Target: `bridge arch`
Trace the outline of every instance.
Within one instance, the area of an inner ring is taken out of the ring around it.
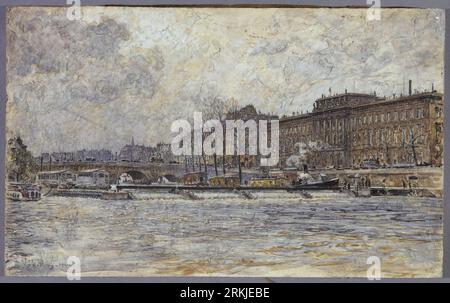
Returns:
[[[145,175],[142,171],[136,170],[131,170],[124,172],[128,174],[133,178],[133,181],[146,181],[148,178],[146,174]]]

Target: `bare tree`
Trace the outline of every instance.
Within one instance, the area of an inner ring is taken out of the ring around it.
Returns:
[[[218,176],[217,161],[217,155],[215,152],[213,155],[214,161],[215,175]]]
[[[442,121],[441,121],[434,123],[434,126],[436,134],[434,141],[434,150],[432,154],[432,157],[431,162],[437,165],[438,166],[442,165],[443,151],[444,151],[443,140],[442,131],[443,133],[443,125]]]
[[[416,150],[417,146],[420,142],[425,137],[425,133],[419,129],[416,130],[413,126],[410,130],[410,132],[409,141],[405,142],[405,147],[409,147],[411,148],[412,156],[413,154],[414,163],[416,166],[418,165],[417,152]]]
[[[225,115],[229,113],[233,113],[237,112],[240,108],[239,103],[236,99],[232,97],[232,98],[227,99],[225,102]]]
[[[233,98],[231,98],[224,100],[216,96],[217,97],[211,97],[203,98],[201,101],[202,106],[201,107],[203,116],[205,120],[216,119],[220,121],[224,126],[228,113],[238,111],[239,107],[237,100]],[[222,137],[224,141],[223,145],[222,168],[224,176],[226,172],[225,163],[226,165],[225,156],[225,127],[223,127],[223,135]],[[214,154],[214,162],[216,175],[218,174],[217,163],[217,156],[218,155]],[[205,164],[206,162],[205,156],[203,154],[204,162]]]
[[[224,115],[225,106],[225,102],[221,99],[217,97],[207,97],[209,98],[204,98],[201,100],[202,106],[202,113],[205,120],[214,119],[220,120],[222,124],[225,119],[225,113]],[[216,154],[214,154],[214,161],[216,176],[218,175]],[[223,172],[225,175],[225,167],[223,164]]]

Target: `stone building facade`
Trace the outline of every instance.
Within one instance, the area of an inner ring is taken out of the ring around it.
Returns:
[[[313,112],[305,114],[280,118],[280,166],[289,166],[289,159],[298,158],[298,162],[303,162],[311,167],[322,168],[343,168],[360,167],[369,161],[384,166],[425,165],[442,166],[443,140],[443,96],[433,90],[432,92],[415,93],[404,96],[388,98],[381,98],[373,94],[346,93],[330,96],[323,96],[315,102]]]

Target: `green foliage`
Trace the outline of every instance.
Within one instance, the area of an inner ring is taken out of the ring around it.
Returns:
[[[37,169],[37,165],[30,151],[28,151],[26,146],[22,144],[20,138],[16,139],[14,138],[8,142],[7,161],[6,166],[8,178],[10,181],[23,182],[33,182],[34,173]]]

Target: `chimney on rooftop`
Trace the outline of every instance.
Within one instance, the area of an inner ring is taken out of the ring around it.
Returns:
[[[412,80],[409,80],[409,94],[411,97],[412,93]]]

